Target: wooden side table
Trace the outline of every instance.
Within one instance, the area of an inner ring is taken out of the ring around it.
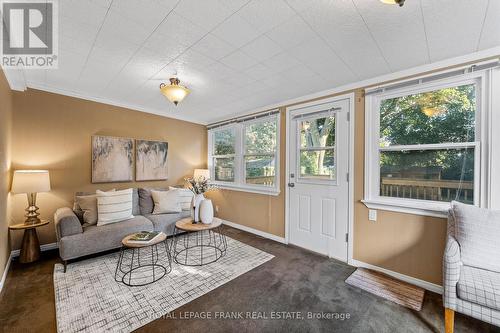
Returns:
[[[9,226],[9,230],[24,230],[22,245],[20,253],[19,262],[24,263],[30,263],[38,260],[40,256],[40,246],[36,230],[36,228],[42,226],[46,225],[51,221],[47,220],[42,220],[38,223],[32,224],[26,224],[22,223]]]

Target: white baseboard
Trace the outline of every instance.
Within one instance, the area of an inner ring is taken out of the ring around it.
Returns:
[[[40,246],[41,252],[49,250],[56,249],[58,248],[58,244],[56,242],[54,243],[44,244]],[[15,250],[11,251],[11,258],[14,258],[19,256],[20,254],[20,249]]]
[[[348,264],[357,267],[361,267],[371,269],[388,275],[400,280],[417,286],[422,288],[439,294],[443,294],[443,287],[439,285],[432,283],[393,271],[377,266],[360,261],[353,259]]]
[[[232,222],[224,220],[222,220],[224,224],[234,228],[248,232],[268,239],[276,241],[281,243],[286,244],[285,238],[281,237],[265,232],[249,227]]]
[[[12,259],[12,253],[11,253],[6,263],[4,271],[2,277],[0,281],[0,293],[1,293],[6,280],[7,275],[9,270]]]

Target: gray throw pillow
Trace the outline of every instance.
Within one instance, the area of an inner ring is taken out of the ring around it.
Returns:
[[[497,272],[500,272],[500,211],[491,210],[479,208],[475,206],[463,204],[455,201],[452,204],[452,212],[455,224],[455,236],[460,246],[461,260],[464,265],[471,266]]]
[[[75,203],[80,209],[83,213],[82,215],[84,223],[89,225],[93,225],[97,224],[98,217],[97,206],[97,199],[95,194],[91,195],[83,196],[75,196]]]
[[[162,191],[166,191],[169,189],[155,188],[140,188],[138,189],[139,201],[139,207],[141,215],[151,215],[154,209],[154,202],[151,194],[151,190]]]

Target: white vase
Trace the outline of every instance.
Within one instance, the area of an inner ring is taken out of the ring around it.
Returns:
[[[195,223],[200,221],[199,213],[200,207],[200,203],[205,199],[203,194],[195,194],[192,199],[191,206],[191,217]]]
[[[214,211],[212,202],[210,199],[206,199],[202,201],[201,200],[200,209],[200,214],[199,212],[201,222],[204,224],[211,224],[214,218]]]

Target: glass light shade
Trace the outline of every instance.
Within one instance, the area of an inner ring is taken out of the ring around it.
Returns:
[[[11,190],[12,193],[32,193],[47,192],[51,190],[50,183],[49,171],[45,170],[18,170],[14,172],[12,187]]]
[[[171,78],[173,79],[170,79],[171,84],[170,85],[164,84],[160,85],[160,90],[163,95],[170,101],[176,105],[184,99],[190,92],[190,90],[185,87],[181,85],[179,85],[179,80],[175,78]]]
[[[398,4],[399,6],[403,6],[404,2],[404,0],[380,0],[381,2],[385,4],[389,4],[393,5]]]
[[[198,179],[202,177],[207,180],[210,179],[210,173],[208,169],[196,169],[194,170],[194,174],[193,178],[196,179]]]

